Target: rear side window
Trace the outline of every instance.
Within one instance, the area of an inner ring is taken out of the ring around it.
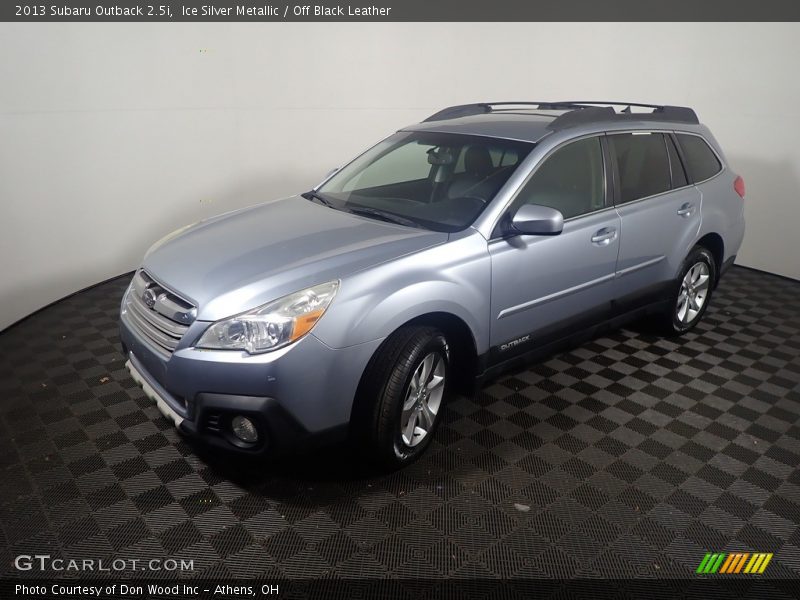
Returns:
[[[629,202],[667,191],[671,188],[671,178],[670,165],[664,135],[659,133],[628,133],[610,135],[608,138],[611,150],[615,155],[619,174],[620,203]]]
[[[708,145],[703,138],[694,135],[680,134],[676,134],[684,154],[686,161],[686,165],[689,175],[694,182],[701,182],[712,177],[721,171],[721,165],[714,152]]]

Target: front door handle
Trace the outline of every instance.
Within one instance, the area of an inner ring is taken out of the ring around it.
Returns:
[[[688,202],[683,204],[677,212],[677,215],[686,218],[690,216],[694,213],[694,204]]]
[[[592,236],[591,241],[593,244],[601,246],[606,246],[610,244],[617,236],[617,232],[616,228],[605,227],[599,230]]]

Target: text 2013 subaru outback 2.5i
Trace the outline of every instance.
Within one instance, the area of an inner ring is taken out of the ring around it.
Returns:
[[[668,333],[685,333],[702,318],[719,277],[733,261],[743,239],[743,180],[730,170],[718,144],[689,108],[594,102],[476,104],[451,107],[388,137],[304,194],[228,213],[177,231],[153,245],[121,301],[121,337],[131,374],[181,431],[219,447],[255,454],[290,448],[302,441],[354,437],[385,463],[396,467],[410,462],[429,445],[448,392],[459,382],[483,379],[510,365],[633,317],[652,315]]]

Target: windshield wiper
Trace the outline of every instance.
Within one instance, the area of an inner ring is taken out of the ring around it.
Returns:
[[[390,212],[370,207],[354,206],[349,206],[343,209],[351,213],[376,218],[400,225],[418,228],[422,228],[421,224],[415,221]],[[316,190],[311,190],[300,195],[306,199],[316,201],[326,206],[339,210],[342,210]]]
[[[393,213],[370,207],[355,207],[351,206],[347,208],[351,213],[370,217],[374,217],[386,221],[401,225],[419,228],[423,227],[417,222]]]
[[[319,193],[313,190],[301,194],[301,196],[309,200],[315,200],[326,206],[330,207],[334,207],[333,203]]]

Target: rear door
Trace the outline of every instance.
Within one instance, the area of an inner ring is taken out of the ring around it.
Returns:
[[[610,133],[607,138],[614,169],[615,185],[615,202],[623,233],[621,237],[614,287],[614,308],[616,313],[625,312],[637,306],[667,298],[678,269],[688,253],[699,231],[701,215],[700,194],[694,186],[689,184],[671,134],[663,132],[631,132],[625,133]]]
[[[500,229],[488,244],[492,263],[491,324],[491,362],[501,362],[525,351],[551,342],[570,332],[606,318],[610,311],[620,232],[620,221],[611,201],[606,198],[606,162],[603,155],[601,136],[591,136],[564,144],[553,151],[536,169],[512,202],[504,218],[509,220],[519,206],[526,203],[544,205],[561,211],[565,219],[563,231],[559,235],[547,236],[524,235],[502,236]]]

